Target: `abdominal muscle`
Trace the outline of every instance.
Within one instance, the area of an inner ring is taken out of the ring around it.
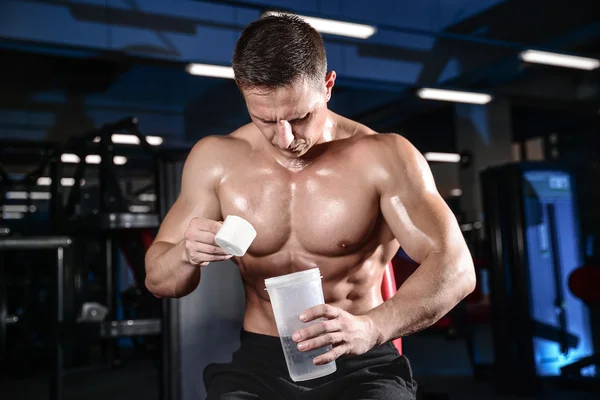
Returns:
[[[279,337],[273,312],[268,293],[265,289],[264,279],[271,277],[314,268],[317,264],[323,277],[322,281],[325,303],[342,309],[354,315],[364,314],[382,303],[381,284],[385,266],[398,247],[393,242],[386,246],[380,245],[375,251],[371,249],[369,258],[365,259],[364,254],[354,254],[334,259],[321,259],[314,257],[314,261],[295,265],[274,263],[275,259],[282,258],[275,255],[256,258],[246,255],[243,260],[238,260],[246,295],[246,307],[243,324],[244,330],[255,333]],[[305,254],[301,259],[306,260],[312,258]]]

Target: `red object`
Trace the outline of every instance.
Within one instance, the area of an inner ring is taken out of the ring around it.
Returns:
[[[600,281],[600,265],[585,265],[573,271],[570,276],[568,282],[569,288],[574,295],[587,304],[600,304],[600,291],[598,288],[598,284]]]
[[[146,229],[141,231],[140,234],[143,247],[146,251],[149,249],[152,244],[154,240],[155,236],[154,232],[151,230]]]
[[[388,300],[395,294],[397,290],[397,286],[395,278],[394,269],[391,261],[386,267],[383,277],[382,282],[382,296],[384,301]],[[393,343],[401,355],[402,353],[402,339],[398,338],[393,341]]]

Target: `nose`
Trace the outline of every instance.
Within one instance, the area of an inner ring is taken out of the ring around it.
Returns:
[[[285,120],[280,120],[277,124],[277,145],[282,149],[287,149],[292,143],[294,139],[291,126],[289,122]]]

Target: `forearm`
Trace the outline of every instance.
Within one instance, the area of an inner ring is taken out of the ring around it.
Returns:
[[[445,315],[470,293],[474,290],[475,282],[475,276],[472,260],[468,251],[463,251],[458,255],[453,257],[442,253],[433,253],[423,261],[419,268],[411,275],[392,298],[370,311],[368,315],[373,322],[374,328],[378,334],[377,342],[382,343],[420,331],[432,325]]]
[[[187,259],[183,240],[177,244],[173,244],[165,242],[155,242],[148,251],[146,255],[146,286],[151,293],[158,297],[182,297],[192,292],[198,285],[200,278],[200,267],[192,265]]]

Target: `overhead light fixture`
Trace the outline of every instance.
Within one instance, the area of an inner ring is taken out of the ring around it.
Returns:
[[[459,188],[455,188],[450,191],[450,195],[454,197],[458,197],[462,195],[462,190]]]
[[[374,26],[335,20],[296,15],[312,26],[316,30],[322,33],[355,38],[362,39],[366,39],[377,33],[377,28]],[[263,14],[263,16],[273,15],[276,16],[288,14],[290,13],[286,13],[273,11],[268,11]]]
[[[127,158],[123,156],[114,156],[113,159],[114,164],[117,165],[123,165],[127,163]]]
[[[28,212],[28,208],[27,205],[3,205],[5,206],[1,207],[4,212],[24,212],[24,213]]]
[[[78,163],[80,162],[80,158],[75,154],[67,153],[65,153],[61,155],[61,161],[64,163]]]
[[[101,162],[101,156],[99,155],[89,154],[91,155],[87,155],[85,159],[86,163],[91,164],[100,164]]]
[[[30,198],[33,200],[50,200],[51,198],[51,193],[49,192],[31,192],[30,194]]]
[[[147,213],[151,211],[150,207],[146,205],[133,205],[129,206],[129,211],[133,213]]]
[[[52,179],[48,177],[41,177],[37,179],[37,185],[42,186],[50,186],[52,181]]]
[[[5,197],[6,195],[6,199],[13,200],[26,200],[28,197],[28,192],[20,191],[9,192],[11,191],[7,192],[6,191]]]
[[[222,78],[230,79],[234,79],[234,72],[232,67],[228,66],[222,66],[218,65],[206,64],[193,63],[186,66],[186,71],[192,75]]]
[[[147,143],[153,146],[160,146],[163,142],[163,138],[159,136],[146,136],[146,139]]]
[[[24,214],[22,213],[16,212],[18,213],[12,212],[3,212],[2,217],[2,218],[6,220],[17,219],[22,219],[24,218]]]
[[[137,135],[125,134],[112,134],[111,137],[111,141],[116,144],[120,144],[139,145],[141,141]],[[147,143],[153,146],[160,146],[163,142],[163,138],[159,136],[145,136]]]
[[[80,161],[80,157],[75,154],[69,153],[65,153],[61,155],[61,161],[64,163],[79,163]],[[101,155],[90,154],[85,157],[85,162],[89,164],[100,164],[101,162]]]
[[[73,178],[61,178],[61,185],[64,186],[69,187],[74,185],[75,179]]]
[[[458,163],[461,159],[461,155],[456,153],[445,153],[433,152],[429,152],[424,154],[425,160],[432,162],[439,162]]]
[[[111,141],[116,144],[124,144],[139,145],[140,143],[139,137],[135,135],[125,134],[112,134],[111,137]]]
[[[75,179],[74,178],[66,177],[65,178],[61,178],[61,185],[66,187],[70,187],[74,185],[75,181]],[[85,185],[85,180],[83,179],[81,179],[80,184],[81,186]]]
[[[461,103],[478,104],[487,104],[492,100],[492,96],[488,94],[469,92],[450,90],[427,88],[423,88],[418,91],[417,94],[421,99],[447,101]]]
[[[10,200],[25,200],[30,197],[33,200],[47,200],[51,198],[51,193],[47,192],[33,192],[29,193],[24,191],[16,191],[10,192],[10,191],[6,193],[6,198]]]
[[[541,64],[562,67],[586,70],[591,70],[600,68],[600,60],[591,58],[562,54],[542,51],[534,50],[527,50],[520,53],[520,58],[525,62]]]
[[[142,193],[144,194],[140,194],[138,198],[139,198],[140,201],[149,202],[155,202],[156,200],[156,196],[155,194],[147,193]]]

